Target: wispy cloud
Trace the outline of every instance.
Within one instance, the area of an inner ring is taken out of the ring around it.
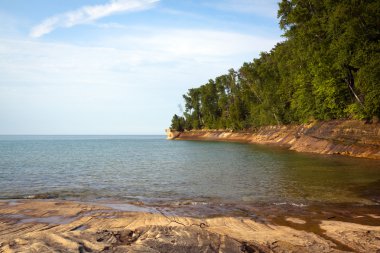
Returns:
[[[104,17],[123,12],[144,10],[152,7],[158,0],[112,0],[106,4],[100,5],[84,6],[79,9],[72,11],[67,12],[50,17],[46,19],[36,26],[31,29],[30,36],[36,38],[37,38],[49,33],[56,29],[60,27],[64,27],[66,28],[81,24],[87,24]]]
[[[181,95],[190,87],[198,86],[223,73],[232,67],[237,68],[245,61],[250,61],[262,51],[268,50],[280,40],[279,33],[267,24],[268,18],[260,19],[264,14],[275,13],[273,6],[274,1],[246,0],[163,1],[161,5],[156,4],[161,0],[99,0],[86,6],[82,4],[52,13],[35,22],[32,30],[30,23],[36,15],[40,15],[39,10],[45,8],[46,0],[36,1],[36,5],[22,17],[0,10],[0,134],[30,133],[35,134],[99,134],[158,133],[166,127],[172,116],[178,110],[176,105],[183,102]],[[60,36],[50,40],[36,40],[25,37],[25,28],[29,31],[31,37],[38,38],[56,30],[72,27],[83,24],[80,30],[85,36]],[[144,19],[145,15],[130,15],[131,12],[139,12],[150,8],[155,8],[150,18]],[[118,14],[126,14],[130,22],[125,23],[120,15],[118,19],[106,18]]]
[[[8,81],[17,81],[17,83],[25,83],[31,80],[41,81],[46,80],[47,83],[54,83],[58,80],[87,83],[103,81],[107,84],[110,79],[121,76],[117,83],[127,79],[132,80],[138,78],[135,74],[140,71],[144,72],[151,67],[150,71],[158,70],[164,74],[168,69],[182,73],[182,66],[186,66],[188,72],[199,72],[201,66],[208,66],[201,74],[207,79],[231,67],[238,67],[243,60],[249,60],[261,51],[270,49],[278,42],[278,38],[266,38],[234,32],[217,31],[209,29],[169,29],[154,27],[139,27],[127,29],[123,34],[108,36],[97,41],[93,41],[92,45],[84,46],[78,46],[66,43],[51,43],[36,41],[14,40],[0,39],[0,75],[2,79],[0,86]],[[71,73],[70,77],[65,73]]]
[[[139,27],[134,30],[130,28],[118,36],[114,34],[87,46],[80,46],[63,43],[50,43],[38,41],[12,40],[0,39],[0,88],[5,86],[10,87],[16,85],[53,85],[64,86],[68,84],[84,85],[97,84],[107,87],[111,84],[133,87],[138,84],[148,90],[153,86],[160,85],[162,89],[173,89],[172,84],[178,89],[186,90],[189,85],[197,85],[224,72],[231,67],[239,67],[243,61],[249,61],[261,51],[270,49],[279,39],[270,39],[239,33],[191,29],[185,30],[150,28]],[[180,82],[184,87],[177,87]]]
[[[193,60],[207,62],[215,60],[219,61],[225,57],[233,57],[237,55],[246,55],[250,57],[257,55],[261,51],[270,50],[275,45],[278,40],[277,38],[267,38],[234,32],[222,31],[207,29],[148,29],[140,28],[141,33],[132,35],[127,35],[109,38],[102,43],[109,44],[119,48],[124,47],[128,45],[130,51],[150,51],[151,55],[160,56],[167,60],[178,62],[184,60]]]

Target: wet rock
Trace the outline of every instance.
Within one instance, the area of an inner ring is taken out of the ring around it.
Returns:
[[[309,219],[306,224],[293,223],[284,219],[284,223],[278,224],[278,220],[262,223],[245,217],[215,217],[211,218],[169,217],[162,214],[153,214],[138,212],[106,212],[91,205],[92,210],[100,210],[96,212],[92,212],[63,224],[47,224],[37,220],[28,223],[14,222],[20,218],[14,217],[9,217],[9,213],[24,213],[26,209],[31,210],[32,205],[34,212],[29,214],[35,216],[47,213],[61,214],[70,213],[83,213],[83,210],[89,210],[90,205],[67,202],[57,205],[53,202],[24,201],[21,205],[12,206],[4,205],[0,206],[0,252],[106,252],[152,252],[156,253],[175,252],[232,252],[253,252],[257,253],[262,252],[319,252],[324,253],[352,251],[357,252],[376,252],[380,247],[380,227],[373,224],[378,218],[378,212],[369,212],[360,216],[360,222],[370,218],[368,225],[345,222],[333,219],[327,220],[333,215],[323,215],[323,220],[314,224],[322,227],[317,235],[314,231],[307,231],[307,227],[311,224]]]
[[[114,231],[102,230],[104,231],[97,232],[97,237],[96,241],[99,242],[103,242],[108,243],[114,246],[121,245],[129,245],[137,240],[141,234],[140,231],[136,230],[132,230],[126,229],[127,230]]]
[[[193,253],[204,252],[206,253],[221,252],[242,253],[240,252],[255,253],[264,253],[269,251],[264,249],[264,247],[250,243],[244,242],[240,242],[227,236],[223,236],[218,234],[212,233],[195,226],[186,227],[174,226],[176,227],[154,226],[141,228],[142,230],[137,232],[129,230],[119,231],[102,231],[98,233],[102,241],[110,243],[110,246],[102,252],[121,252],[125,251],[130,252],[141,252],[142,249],[145,252],[159,252],[163,253],[167,252],[184,253]]]

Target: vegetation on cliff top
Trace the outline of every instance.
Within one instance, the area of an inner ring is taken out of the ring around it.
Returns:
[[[190,89],[183,97],[185,101],[185,111],[182,116],[173,115],[171,129],[179,131],[204,128],[213,129],[248,129],[259,126],[277,124],[301,123],[312,119],[323,120],[345,118],[368,119],[380,116],[380,29],[380,0],[282,0],[279,4],[278,14],[280,26],[287,40],[279,43],[269,52],[263,52],[258,59],[243,64],[239,70],[230,69],[227,74],[220,76],[197,88]]]

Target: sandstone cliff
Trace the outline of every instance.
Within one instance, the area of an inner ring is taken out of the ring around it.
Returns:
[[[310,124],[296,125],[286,125],[262,127],[250,132],[237,132],[218,130],[199,130],[187,131],[182,133],[170,131],[167,131],[168,139],[193,140],[230,141],[265,144],[273,144],[282,146],[300,152],[310,152],[324,154],[335,154],[376,159],[380,159],[380,123],[373,123],[369,124],[363,121],[353,120],[332,120],[334,121],[316,122]]]

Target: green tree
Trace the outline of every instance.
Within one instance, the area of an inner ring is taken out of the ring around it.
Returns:
[[[380,29],[380,0],[282,0],[279,4],[278,15],[286,40],[278,44],[269,52],[262,52],[259,58],[245,64],[237,71],[231,69],[224,75],[219,76],[198,88],[189,89],[183,97],[185,101],[184,117],[173,118],[175,128],[193,129],[210,128],[241,130],[266,125],[306,122],[314,119],[323,120],[346,118],[370,119],[375,116],[380,117]]]
[[[185,130],[185,120],[184,118],[179,116],[175,114],[172,119],[171,124],[171,125],[170,129],[173,130],[177,131],[182,132]]]

